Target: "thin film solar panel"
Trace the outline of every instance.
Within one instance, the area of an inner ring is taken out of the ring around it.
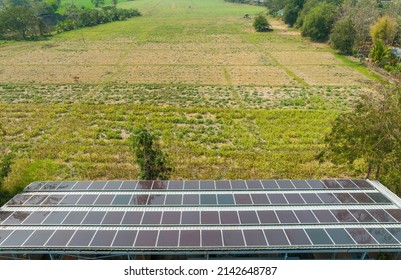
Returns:
[[[184,224],[196,224],[194,225],[200,224],[200,212],[196,211],[184,211],[186,212],[182,212],[182,218],[181,223]]]
[[[399,244],[398,240],[395,239],[388,231],[383,228],[367,228],[366,230],[368,231],[379,244]]]
[[[361,228],[346,228],[346,230],[356,242],[358,244],[377,244],[377,243],[372,237],[365,229]]]
[[[166,211],[162,213],[164,214],[163,215],[162,219],[161,224],[172,224],[179,225],[181,220],[181,212],[177,211]]]
[[[119,230],[113,242],[112,246],[115,247],[133,247],[137,235],[137,231],[135,230]]]
[[[264,230],[265,236],[269,245],[272,246],[282,246],[289,245],[288,239],[287,238],[283,230],[281,229],[270,229],[268,230]]]
[[[23,244],[33,232],[33,230],[16,230],[13,232],[7,237],[1,245],[1,247],[14,246],[19,246]]]
[[[247,246],[263,246],[267,245],[267,244],[263,231],[261,230],[256,229],[254,230],[250,229],[252,230],[243,230],[243,232]]]
[[[69,247],[84,247],[88,246],[96,232],[96,230],[77,230],[74,235],[71,239],[67,245]]]
[[[98,230],[92,240],[89,246],[94,247],[109,247],[111,244],[112,243],[117,231],[115,230]]]
[[[332,241],[324,229],[305,229],[306,232],[313,245],[332,245],[333,243]]]
[[[352,245],[356,243],[354,241],[345,229],[339,228],[334,228],[330,229],[326,229],[326,231],[329,235],[333,241],[336,245]]]
[[[202,230],[201,233],[202,246],[204,247],[215,246],[222,246],[222,240],[221,231],[219,230]]]
[[[180,239],[179,246],[182,247],[199,247],[200,245],[200,231],[198,230],[181,230],[180,235]]]
[[[23,224],[38,224],[42,223],[42,221],[51,213],[48,211],[34,211],[36,212],[32,212],[32,213],[28,218],[24,220]]]
[[[308,237],[303,229],[284,229],[285,232],[292,246],[293,245],[311,245],[311,243]]]
[[[47,242],[45,245],[47,247],[64,247],[68,243],[72,236],[75,232],[75,230],[57,230]]]
[[[26,241],[24,244],[24,246],[43,246],[46,242],[51,236],[54,232],[54,230],[36,230]]]
[[[241,246],[245,246],[244,238],[241,230],[224,230],[222,231],[223,235],[223,238],[224,246],[235,246],[233,247]]]
[[[158,231],[156,230],[139,230],[138,233],[135,243],[135,246],[138,247],[155,247],[157,239],[158,233]]]
[[[206,181],[200,181],[200,189],[203,190],[214,190],[215,188],[215,186],[214,181],[208,180],[204,180]]]
[[[11,230],[0,230],[0,246],[4,240],[14,231]]]
[[[233,225],[241,223],[239,222],[238,213],[235,211],[221,211],[219,212],[220,216],[221,224],[231,224]]]
[[[218,190],[230,190],[231,188],[230,181],[225,181],[217,180],[219,181],[215,181],[217,191]]]
[[[111,225],[118,225],[120,224],[122,220],[124,215],[125,215],[125,212],[121,211],[110,211],[108,212],[107,212],[102,222],[101,222],[102,224]]]
[[[179,232],[178,230],[161,230],[158,237],[157,246],[164,247],[176,247],[178,246]]]

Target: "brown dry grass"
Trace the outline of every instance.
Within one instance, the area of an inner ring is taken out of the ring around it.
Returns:
[[[293,52],[284,51],[280,52],[270,52],[273,57],[281,64],[286,65],[332,65],[345,64],[341,60],[337,59],[332,53],[326,52],[313,52],[309,51]]]

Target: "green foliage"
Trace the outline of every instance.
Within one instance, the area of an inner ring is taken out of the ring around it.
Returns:
[[[390,62],[391,58],[392,58],[392,54],[389,46],[386,46],[382,40],[377,40],[372,47],[370,53],[370,57],[373,62],[378,65],[382,67]]]
[[[28,6],[14,6],[8,7],[0,11],[0,29],[2,34],[4,38],[11,38],[27,40],[29,38],[35,38],[41,35],[42,31],[42,23],[36,15],[34,9]]]
[[[135,129],[133,137],[131,137],[132,142],[132,146],[139,166],[141,171],[140,174],[140,179],[145,180],[158,180],[156,179],[164,180],[168,179],[169,176],[173,169],[169,166],[168,158],[163,152],[156,141],[157,140],[154,134],[145,128],[141,127],[142,128]]]
[[[285,6],[285,10],[283,16],[283,18],[284,22],[290,26],[293,26],[295,23],[298,17],[298,15],[301,9],[300,8],[300,7],[292,3],[290,3]]]
[[[372,38],[373,43],[377,42],[378,40],[382,40],[386,45],[390,45],[393,43],[398,31],[398,25],[396,20],[388,16],[384,16],[380,18],[371,26],[370,30],[370,34]]]
[[[351,18],[348,18],[337,21],[334,26],[330,35],[330,42],[332,47],[340,51],[345,54],[352,54],[356,38],[356,30],[353,22]]]
[[[358,160],[363,160],[366,164],[367,171],[366,176],[368,179],[374,171],[376,179],[383,179],[384,183],[392,187],[395,192],[401,193],[401,121],[401,88],[381,88],[376,95],[366,95],[359,103],[353,111],[344,113],[338,116],[334,122],[332,130],[326,137],[327,148],[321,155],[326,154],[326,157],[336,163],[344,163],[353,164]]]
[[[264,32],[270,30],[270,26],[271,27],[267,19],[264,15],[257,15],[259,16],[255,17],[253,24],[253,26],[257,32]]]
[[[308,13],[305,17],[302,28],[302,35],[310,37],[313,41],[323,41],[327,40],[337,16],[337,8],[335,5],[326,3],[320,3]]]
[[[105,1],[103,0],[91,0],[92,4],[94,4],[96,8],[105,4]]]

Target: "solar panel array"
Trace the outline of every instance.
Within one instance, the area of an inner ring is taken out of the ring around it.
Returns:
[[[401,200],[377,182],[364,180],[268,180],[193,181],[90,181],[68,182],[33,182],[0,209],[0,251],[15,250],[158,250],[256,250],[344,248],[401,248]]]

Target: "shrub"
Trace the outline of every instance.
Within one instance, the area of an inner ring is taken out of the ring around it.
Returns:
[[[350,54],[352,53],[356,38],[356,30],[353,22],[351,18],[340,20],[336,22],[330,35],[330,42],[333,48],[337,49],[346,54]]]
[[[261,15],[258,15],[254,20],[253,26],[257,32],[264,32],[270,30],[270,25],[268,21],[265,16]]]
[[[387,45],[391,45],[394,41],[395,38],[397,34],[397,30],[398,28],[396,20],[388,16],[384,16],[380,18],[371,26],[370,31],[370,33],[372,40],[374,43],[379,40],[381,40]]]
[[[323,41],[327,40],[330,33],[333,25],[335,21],[337,13],[337,8],[335,5],[326,3],[320,3],[308,13],[305,17],[304,22],[302,28],[302,35],[310,37],[313,41]]]

